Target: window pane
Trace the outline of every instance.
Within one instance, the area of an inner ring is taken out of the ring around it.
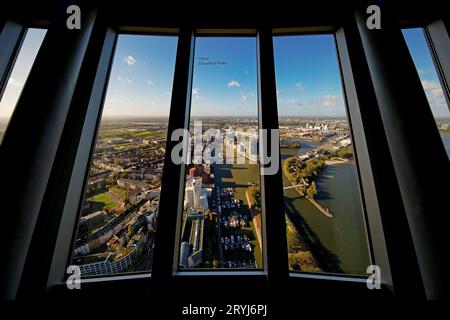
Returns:
[[[321,272],[355,274],[364,274],[370,262],[363,211],[352,144],[340,80],[339,70],[333,36],[329,35],[315,35],[313,36],[286,36],[274,37],[274,45],[277,93],[280,131],[280,141],[286,214],[289,263],[289,269],[310,272]]]
[[[4,92],[0,102],[0,145],[1,143],[9,121],[21,93],[26,80],[42,43],[47,30],[43,29],[30,28],[28,29],[17,57]]]
[[[416,67],[428,100],[432,112],[443,141],[448,156],[450,157],[450,115],[449,106],[447,105],[441,85],[439,81],[438,75],[434,66],[430,52],[422,29],[418,28],[413,29],[407,29],[403,30],[403,34]]]
[[[188,156],[189,161],[186,170],[184,206],[182,229],[180,243],[180,268],[230,268],[253,269],[262,267],[261,242],[261,211],[259,195],[259,166],[257,162],[258,154],[256,80],[256,39],[235,37],[223,38],[200,37],[196,39],[196,47],[191,109],[190,133],[193,139]]]
[[[78,228],[72,264],[80,266],[82,275],[92,275],[151,270],[162,174],[163,168],[169,111],[177,41],[177,37],[169,37],[134,35],[119,35],[101,121],[88,180]]]

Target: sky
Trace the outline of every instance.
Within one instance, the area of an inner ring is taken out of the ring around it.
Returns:
[[[305,36],[282,36],[274,37],[274,51],[278,108],[279,116],[294,116],[345,117],[345,109],[336,50],[333,35],[307,35]]]
[[[256,37],[196,37],[191,107],[191,117],[214,116],[257,116],[257,72]],[[321,36],[274,37],[275,61],[277,74],[276,80],[279,110],[280,116],[345,116],[334,39],[330,34]],[[171,90],[172,85],[176,50],[176,38],[149,36],[123,35],[119,37],[111,74],[103,116],[137,115],[148,116],[168,116]]]
[[[450,119],[450,112],[445,100],[445,98],[439,80],[438,75],[434,66],[430,52],[424,35],[422,29],[418,28],[411,29],[406,29],[402,31],[420,78],[433,114],[435,118],[445,117]]]
[[[169,113],[177,44],[177,37],[173,36],[120,35],[119,35],[114,56],[103,112],[103,116],[141,116],[168,117]]]
[[[24,84],[30,71],[39,49],[46,33],[46,29],[41,29],[29,28],[26,34],[9,79],[6,87],[0,102],[0,118],[10,118],[16,104],[21,93]]]
[[[258,116],[257,103],[256,54],[256,38],[252,37],[197,37],[195,47],[195,59],[191,108],[191,116],[212,116],[216,115],[231,116],[250,116],[254,117]]]
[[[308,35],[304,36],[274,36],[274,52],[279,116],[338,117],[346,116],[335,44],[332,35]],[[120,35],[118,39],[105,100],[103,116],[148,116],[167,117],[169,112],[178,37],[171,36]],[[257,70],[256,39],[252,37],[196,37],[191,112],[191,116],[257,116]],[[407,29],[404,33],[435,117],[450,116],[424,36],[420,29]],[[39,29],[29,29],[17,59],[0,105],[0,117],[10,117],[46,31]]]

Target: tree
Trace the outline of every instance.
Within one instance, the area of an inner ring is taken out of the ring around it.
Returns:
[[[292,270],[300,270],[301,268],[301,261],[300,257],[296,254],[294,253],[290,253],[288,254],[288,258],[289,268]]]
[[[290,249],[294,249],[292,248],[297,247],[300,245],[300,241],[296,231],[294,230],[289,226],[287,228],[287,238],[288,248]]]
[[[130,240],[133,236],[134,234],[134,231],[131,224],[129,225],[128,226],[128,231],[127,233]]]
[[[315,182],[314,183],[314,180],[308,188],[306,192],[308,197],[312,199],[315,199],[316,193],[317,195],[317,190]]]

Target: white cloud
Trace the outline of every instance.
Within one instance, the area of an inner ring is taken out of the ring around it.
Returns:
[[[303,102],[298,99],[292,99],[288,100],[285,100],[281,102],[280,103],[281,106],[288,107],[292,107],[292,106],[296,107],[303,106]]]
[[[337,95],[326,95],[321,99],[322,101],[322,106],[329,108],[333,108],[338,106],[340,104],[341,100],[339,96]]]
[[[154,82],[148,79],[147,82],[148,85],[152,86],[154,83]]]
[[[432,90],[431,90],[433,97],[438,98],[444,97],[443,90],[441,88],[437,88]]]
[[[317,109],[329,110],[337,107],[342,106],[343,102],[341,96],[337,95],[326,95],[321,97],[307,100],[302,100],[294,98],[280,102],[280,105],[287,107],[301,107],[305,110],[313,108],[317,113]]]
[[[434,80],[430,81],[425,80],[421,81],[424,90],[432,90],[436,89],[441,88],[439,83],[436,81]]]
[[[197,100],[201,100],[204,98],[199,95],[199,90],[200,92],[199,88],[193,88],[192,93],[193,98]]]
[[[117,79],[121,82],[127,84],[132,84],[133,82],[132,80],[126,77],[124,78],[120,76],[118,76]]]
[[[297,89],[299,92],[303,92],[304,90],[304,86],[299,82],[297,83],[295,84],[297,85],[295,85]]]
[[[432,97],[437,98],[443,98],[443,92],[440,83],[434,80],[430,81],[425,80],[421,81],[423,87],[426,92],[426,94]]]
[[[172,92],[170,91],[164,91],[163,94],[167,96],[171,96],[172,94]]]
[[[136,64],[137,60],[133,57],[130,55],[123,59],[123,60],[127,65],[131,66]]]
[[[110,98],[108,101],[108,102],[113,103],[119,103],[123,102],[123,100],[119,98],[115,97],[114,98]]]
[[[430,81],[425,80],[421,81],[421,82],[431,108],[436,109],[440,109],[444,110],[445,107],[446,109],[446,105],[443,91],[439,82],[434,80]]]
[[[132,105],[135,103],[132,100],[124,99],[116,97],[112,97],[114,98],[110,98],[107,102],[113,104],[128,105]]]
[[[227,86],[230,87],[240,87],[240,83],[238,81],[232,80],[229,82],[228,82]]]
[[[248,100],[249,97],[253,97],[256,95],[253,93],[241,93],[241,100],[245,101]]]
[[[19,81],[12,77],[10,77],[8,81],[8,85],[9,84],[15,87],[19,87],[19,88],[23,86],[23,83]]]

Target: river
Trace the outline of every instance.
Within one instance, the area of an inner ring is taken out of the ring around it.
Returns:
[[[305,198],[300,198],[295,189],[284,190],[286,211],[296,227],[307,241],[320,266],[324,271],[351,274],[365,274],[366,269],[370,262],[369,252],[361,201],[357,180],[355,164],[339,164],[325,167],[323,174],[317,181],[317,201],[336,215],[333,219],[328,218]],[[318,143],[307,141],[302,141],[301,149],[281,149],[282,162],[290,156],[301,154],[313,149]],[[283,173],[283,186],[290,186],[289,182]]]
[[[363,214],[354,164],[340,164],[325,167],[322,177],[318,178],[317,183],[318,192],[317,199],[322,205],[330,209],[336,217],[332,219],[326,217],[309,201],[299,196],[295,189],[284,190],[286,212],[307,241],[323,271],[330,272],[365,275],[366,268],[370,263],[369,253],[364,225]],[[259,181],[258,172],[258,165],[240,164],[214,166],[216,178],[220,180],[222,187],[236,187],[236,197],[244,201],[247,182],[255,182]],[[304,153],[315,148],[319,143],[305,141],[301,141],[301,149],[281,149],[282,162],[290,156]],[[283,183],[285,187],[290,185],[283,173]]]

